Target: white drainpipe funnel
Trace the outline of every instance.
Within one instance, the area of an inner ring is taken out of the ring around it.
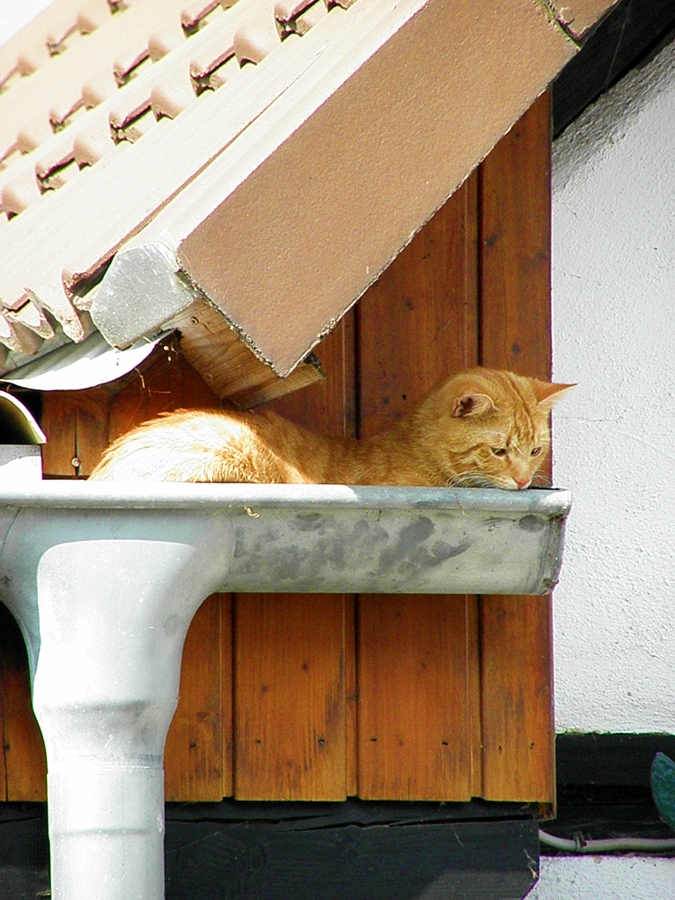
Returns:
[[[219,586],[233,551],[233,529],[228,519],[203,512],[165,511],[161,516],[146,510],[23,510],[5,542],[3,571],[13,573],[8,603],[24,626],[34,664],[33,705],[44,738],[48,762],[48,806],[53,900],[160,900],[164,895],[163,846],[164,822],[163,756],[165,739],[177,702],[182,649],[189,622],[204,598]]]

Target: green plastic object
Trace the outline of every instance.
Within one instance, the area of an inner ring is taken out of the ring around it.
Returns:
[[[661,816],[670,827],[675,830],[675,763],[665,754],[658,752],[655,757],[651,769],[651,791],[656,806]]]

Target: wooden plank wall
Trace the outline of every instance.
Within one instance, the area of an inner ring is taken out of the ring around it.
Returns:
[[[550,601],[546,598],[438,596],[214,595],[203,604],[190,629],[184,654],[180,702],[166,745],[166,794],[168,799],[341,800],[354,794],[364,799],[465,800],[478,795],[494,800],[552,801],[554,791]],[[416,237],[319,348],[328,379],[273,403],[286,416],[328,434],[370,435],[401,416],[444,375],[480,362],[546,378],[550,373],[549,255],[550,104],[545,94]],[[45,472],[55,476],[87,475],[108,440],[156,412],[181,406],[219,406],[219,401],[171,348],[114,397],[104,389],[75,394],[45,394],[43,426],[50,439],[45,455]],[[0,717],[4,746],[0,758],[0,799],[38,799],[44,796],[44,757],[28,701],[28,685],[20,639],[4,611],[0,621]]]
[[[353,742],[354,667],[353,644],[353,599],[342,595],[266,595],[250,594],[236,596],[234,646],[235,766],[234,797],[245,800],[342,800],[354,791],[353,753],[347,746]],[[354,402],[355,364],[353,314],[349,314],[322,345],[321,360],[331,377],[300,392],[286,396],[272,404],[276,411],[296,421],[334,436],[355,435]]]
[[[480,359],[483,364],[549,380],[551,372],[550,269],[550,94],[543,95],[497,146],[480,168],[481,248],[481,298]],[[552,708],[552,638],[551,605],[549,597],[483,597],[481,604],[483,763],[483,796],[488,799],[511,800],[553,800],[555,788],[554,767],[554,730]]]
[[[476,602],[465,597],[370,595],[359,599],[358,662],[359,682],[358,795],[366,799],[428,799],[467,800],[472,796],[472,772],[469,657],[477,652],[474,634],[470,634],[471,608]],[[382,430],[401,416],[449,372],[477,363],[476,179],[475,175],[453,196],[388,269],[358,305],[359,337],[361,435],[366,436]]]

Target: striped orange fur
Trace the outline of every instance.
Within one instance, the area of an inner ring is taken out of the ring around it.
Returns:
[[[133,481],[380,484],[403,486],[483,486],[517,490],[532,484],[548,452],[550,442],[549,409],[572,385],[553,384],[499,370],[476,368],[457,373],[441,383],[406,417],[395,423],[390,430],[363,441],[324,437],[299,426],[264,408],[253,412],[196,410],[179,410],[143,423],[118,439],[108,448],[90,479],[97,480]]]

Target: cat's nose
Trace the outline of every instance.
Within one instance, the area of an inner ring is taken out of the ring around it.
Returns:
[[[530,483],[531,479],[529,478],[519,478],[514,478],[514,479],[518,489],[523,489],[527,487]]]

